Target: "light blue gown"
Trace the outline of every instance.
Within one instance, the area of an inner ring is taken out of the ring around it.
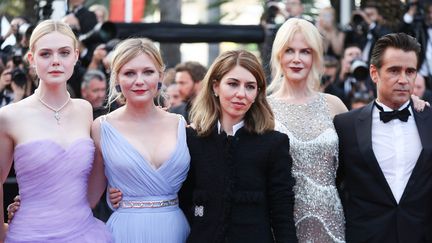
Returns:
[[[105,172],[110,187],[121,189],[123,202],[132,201],[156,201],[171,200],[177,198],[177,194],[183,182],[186,178],[189,167],[190,157],[186,141],[185,120],[180,118],[178,126],[177,144],[169,159],[162,164],[158,169],[154,169],[142,156],[104,117],[101,123],[101,149],[105,164]],[[112,233],[115,243],[180,243],[185,242],[190,230],[188,223],[181,209],[176,205],[152,208],[128,208],[120,206],[111,216],[106,225]]]

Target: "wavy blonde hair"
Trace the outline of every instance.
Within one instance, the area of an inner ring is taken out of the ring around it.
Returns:
[[[272,75],[273,77],[272,81],[268,88],[269,93],[273,93],[279,90],[287,77],[284,77],[283,68],[281,64],[281,59],[283,54],[292,40],[294,39],[295,34],[299,33],[303,35],[307,44],[312,50],[313,64],[307,78],[307,85],[310,90],[318,90],[320,82],[320,79],[323,68],[323,42],[321,34],[313,24],[306,20],[298,18],[290,18],[278,30],[272,47],[271,60]]]
[[[118,83],[118,74],[121,68],[127,63],[134,58],[142,54],[148,55],[153,61],[158,71],[161,78],[163,74],[165,67],[160,53],[152,41],[146,38],[132,38],[121,41],[116,47],[113,52],[111,63],[111,70],[109,87],[108,102],[108,106],[114,102],[119,99],[123,99],[122,93],[117,91],[115,87]]]
[[[266,99],[266,85],[265,76],[260,63],[256,57],[250,52],[243,50],[237,50],[233,51],[228,51],[221,54],[217,57],[209,69],[202,82],[202,88],[194,102],[190,113],[190,117],[192,122],[195,126],[199,136],[208,136],[221,116],[221,108],[219,99],[214,94],[213,86],[215,82],[219,83],[223,77],[236,66],[241,66],[250,72],[257,79],[258,93],[255,101],[245,115],[244,119],[245,129],[254,133],[261,134],[267,131],[274,129],[275,122],[273,113]]]

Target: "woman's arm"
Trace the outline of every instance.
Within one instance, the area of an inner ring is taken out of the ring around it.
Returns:
[[[14,146],[14,142],[9,132],[11,128],[7,118],[11,111],[10,107],[0,109],[0,173],[2,182],[0,188],[0,218],[3,219],[4,217],[3,207],[4,202],[3,193],[3,184],[5,181],[11,168],[12,163],[13,159]],[[0,242],[4,241],[6,235],[6,231],[3,223],[0,226]]]
[[[291,172],[292,164],[292,159],[289,153],[289,140],[286,134],[277,133],[274,138],[278,141],[274,144],[270,155],[268,181],[267,189],[268,193],[268,199],[270,210],[270,219],[276,242],[297,242],[294,220],[293,210],[294,208],[294,196],[293,187],[295,182]]]
[[[94,208],[99,201],[106,187],[106,178],[104,172],[104,166],[103,157],[101,152],[100,141],[100,124],[101,126],[100,117],[93,122],[91,130],[91,136],[94,140],[96,149],[95,150],[95,154],[94,161],[91,173],[89,177],[88,186],[88,199],[91,207]]]

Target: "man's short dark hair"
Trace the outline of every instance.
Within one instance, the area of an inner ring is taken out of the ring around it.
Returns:
[[[81,88],[83,89],[88,87],[90,83],[91,80],[96,79],[97,79],[102,82],[106,82],[106,78],[104,73],[102,71],[95,69],[90,69],[86,71],[83,77],[82,83],[81,84]]]
[[[382,37],[375,43],[372,53],[370,63],[379,69],[382,65],[382,57],[386,49],[391,47],[396,49],[400,49],[406,52],[414,51],[417,57],[417,66],[419,66],[420,55],[421,47],[419,43],[415,38],[404,33],[392,33],[386,35]]]
[[[180,63],[175,66],[175,72],[181,72],[185,71],[189,73],[191,77],[195,84],[196,83],[202,81],[207,71],[206,67],[205,67],[201,64],[198,62],[193,61],[190,61],[186,62]]]

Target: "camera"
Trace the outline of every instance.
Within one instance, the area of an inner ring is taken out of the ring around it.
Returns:
[[[354,13],[351,20],[350,24],[353,31],[359,34],[363,34],[368,32],[368,29],[369,27],[367,23],[364,19],[362,15],[358,13]]]
[[[411,1],[407,1],[406,6],[406,12],[412,7],[416,7],[416,11],[414,16],[413,19],[414,22],[422,22],[425,20],[425,16],[424,9],[423,5],[420,0],[409,0]]]
[[[367,63],[360,59],[354,59],[351,63],[350,68],[350,72],[355,79],[358,80],[362,80],[360,81],[366,80],[369,76],[369,69]]]
[[[14,48],[12,51],[13,55],[12,53],[12,59],[14,66],[18,66],[18,65],[22,64],[23,59],[22,56],[22,50],[19,48]]]
[[[329,75],[324,75],[326,74],[322,75],[321,80],[321,85],[324,85],[331,81],[331,76]]]
[[[14,68],[11,72],[11,76],[12,82],[13,82],[18,86],[22,88],[26,85],[27,81],[27,77],[25,71],[20,68],[16,67],[18,68]]]

